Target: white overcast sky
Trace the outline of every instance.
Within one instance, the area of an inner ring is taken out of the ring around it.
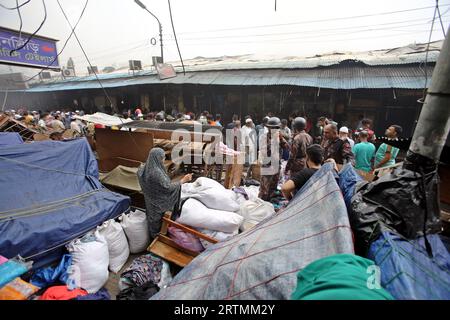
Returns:
[[[416,42],[421,43],[428,40],[434,8],[388,14],[382,13],[434,6],[435,0],[336,0],[278,0],[275,12],[275,0],[171,0],[172,12],[181,52],[184,59],[200,56],[206,57],[247,54],[287,56],[291,55],[304,56],[333,51],[360,51],[398,47]],[[79,38],[93,64],[100,70],[107,65],[124,66],[131,59],[142,60],[144,64],[150,64],[152,56],[160,54],[158,27],[155,19],[131,0],[90,0],[76,31]],[[141,0],[159,18],[163,26],[164,55],[166,61],[179,61],[171,26],[167,0]],[[56,0],[46,0],[48,18],[38,35],[59,39],[58,46],[60,50],[71,31],[60,10]],[[39,25],[44,16],[42,0],[33,0],[21,9],[24,31],[33,32]],[[73,36],[60,58],[60,66],[65,65],[69,56],[74,59],[77,70],[85,72],[87,64],[76,40]],[[59,0],[74,25],[78,19],[86,0]],[[18,11],[10,11],[0,8],[0,26],[19,29]],[[450,0],[439,1],[444,27],[446,32],[450,21]],[[432,40],[444,39],[439,20],[435,21]],[[1,4],[15,8],[16,0],[0,0]],[[150,38],[157,38],[157,45],[150,45]],[[370,17],[347,18],[362,15],[375,15]]]

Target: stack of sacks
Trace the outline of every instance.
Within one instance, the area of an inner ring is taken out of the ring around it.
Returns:
[[[182,206],[180,217],[176,221],[181,224],[189,226],[197,230],[202,233],[221,241],[225,240],[237,234],[244,219],[239,213],[240,209],[236,194],[232,191],[224,188],[221,184],[209,178],[202,177],[198,179],[193,183],[182,184],[181,196]],[[202,239],[196,237],[192,240],[193,244],[186,244],[187,239],[193,239],[190,237],[179,235],[182,231],[178,229],[176,232],[169,230],[170,236],[178,243],[184,247],[190,249],[195,248],[197,251],[207,247],[210,243]]]

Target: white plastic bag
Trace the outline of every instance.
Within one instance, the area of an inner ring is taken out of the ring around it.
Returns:
[[[120,271],[120,270],[126,262],[130,253],[128,244],[127,239],[121,225],[117,222],[112,219],[110,219],[97,228],[100,234],[100,235],[104,236],[108,244],[109,256],[109,268],[112,272],[116,273]]]
[[[250,186],[246,187],[243,187],[247,194],[249,198],[248,200],[256,201],[255,200],[257,199],[261,199],[258,196],[260,188],[259,186]]]
[[[67,245],[67,249],[72,256],[72,263],[68,270],[69,276],[69,282],[74,284],[76,287],[84,289],[89,293],[95,293],[102,288],[107,281],[109,274],[108,270],[109,258],[108,246],[105,238],[97,232],[93,233],[90,233],[80,239],[76,239]]]
[[[180,217],[177,220],[177,222],[197,228],[202,228],[216,231],[220,231],[228,233],[232,233],[238,230],[244,219],[240,215],[233,212],[210,209],[197,200],[195,199],[188,199],[184,204],[182,208]]]
[[[252,228],[260,222],[269,217],[275,214],[274,206],[271,203],[258,198],[254,200],[249,200],[242,203],[240,213],[243,217],[244,221],[240,228],[242,232],[243,231],[247,230]]]
[[[128,214],[123,214],[120,218],[122,227],[125,233],[128,240],[129,248],[131,254],[139,253],[145,251],[150,243],[150,238],[147,219],[145,213],[139,210],[137,210]]]
[[[159,282],[157,285],[160,289],[164,288],[168,285],[169,285],[173,278],[171,273],[170,271],[170,267],[168,263],[166,261],[162,260],[163,266],[162,264],[161,277]]]

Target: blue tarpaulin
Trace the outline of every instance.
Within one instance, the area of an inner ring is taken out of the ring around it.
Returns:
[[[0,132],[0,148],[3,147],[13,145],[23,144],[23,140],[19,133],[13,132]]]
[[[84,234],[107,220],[118,216],[129,208],[129,198],[109,191],[102,186],[98,179],[98,169],[97,162],[85,138],[68,141],[45,141],[0,148],[0,183],[2,191],[0,195],[0,252],[7,258],[19,255],[34,262],[33,268],[37,268],[47,263],[61,258],[64,244]]]
[[[381,286],[391,293],[395,299],[409,300],[413,299],[424,300],[450,300],[450,255],[440,238],[438,234],[427,235],[427,238],[432,248],[433,258],[428,255],[424,245],[424,238],[421,237],[415,240],[408,240],[389,232],[383,232],[379,238],[371,244],[368,254],[368,258],[373,260],[381,269]]]
[[[351,164],[347,163],[339,172],[339,187],[340,187],[348,210],[352,209],[351,208],[351,199],[355,193],[355,187],[358,182],[363,180],[355,170]]]

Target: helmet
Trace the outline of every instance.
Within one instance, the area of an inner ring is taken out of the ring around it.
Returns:
[[[301,131],[305,129],[306,127],[306,120],[302,117],[296,117],[293,122],[293,128],[299,131]]]
[[[267,121],[266,126],[270,128],[280,128],[281,124],[281,122],[279,118],[277,117],[272,117]]]

